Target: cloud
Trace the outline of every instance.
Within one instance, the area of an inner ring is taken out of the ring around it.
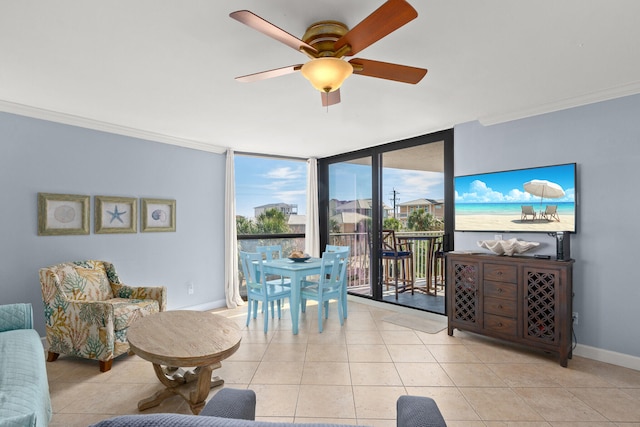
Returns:
[[[302,167],[297,168],[287,167],[279,167],[274,169],[269,170],[265,175],[267,179],[290,180],[298,180],[304,177],[305,175]]]

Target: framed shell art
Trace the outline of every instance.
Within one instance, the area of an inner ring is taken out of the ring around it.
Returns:
[[[56,194],[46,193],[38,193],[38,235],[88,235],[90,230],[89,224],[90,196],[84,195]]]
[[[176,201],[167,199],[154,199],[145,198],[141,199],[142,211],[142,232],[167,232],[176,231]]]
[[[137,198],[119,197],[95,196],[94,202],[95,218],[94,230],[96,234],[117,233],[137,233]]]

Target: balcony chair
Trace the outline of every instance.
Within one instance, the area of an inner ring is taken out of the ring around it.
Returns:
[[[60,354],[65,354],[100,361],[100,371],[105,372],[111,369],[113,359],[129,350],[126,334],[129,326],[140,317],[166,310],[166,288],[162,286],[154,287],[131,287],[120,282],[113,264],[104,261],[89,260],[58,264],[40,269],[39,274],[44,306],[48,351],[47,362],[54,362]]]
[[[413,255],[411,248],[411,243],[408,241],[400,241],[396,238],[394,230],[382,230],[382,247],[381,256],[383,263],[383,281],[388,291],[389,285],[395,286],[395,298],[398,299],[398,294],[401,288],[403,293],[409,287],[414,294]]]
[[[246,325],[248,327],[253,313],[253,318],[257,319],[258,303],[262,302],[263,308],[266,312],[264,316],[264,333],[266,334],[268,330],[269,310],[271,311],[271,317],[274,318],[274,302],[277,303],[278,320],[281,318],[281,307],[283,299],[291,297],[291,288],[283,286],[279,284],[268,284],[266,278],[263,266],[263,257],[261,253],[251,253],[240,251],[240,257],[241,263],[246,283],[248,308]]]
[[[339,321],[341,326],[344,324],[344,299],[345,295],[344,288],[346,285],[346,273],[348,266],[348,262],[350,249],[345,249],[332,252],[324,252],[322,256],[322,261],[320,274],[317,281],[302,281],[300,294],[302,313],[306,312],[306,300],[313,300],[318,302],[318,329],[321,334],[323,330],[323,324],[322,315],[324,310],[325,316],[328,320],[329,300],[337,300]]]

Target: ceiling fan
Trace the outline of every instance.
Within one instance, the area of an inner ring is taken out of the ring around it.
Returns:
[[[354,55],[406,24],[417,17],[417,11],[404,0],[388,0],[351,30],[339,21],[322,21],[311,24],[301,39],[294,36],[247,10],[232,12],[230,17],[305,54],[310,58],[308,62],[242,76],[235,78],[241,82],[251,82],[284,75],[300,71],[322,95],[322,106],[329,106],[340,102],[340,86],[352,73],[367,76],[407,83],[416,84],[426,75],[427,69],[359,58],[347,61],[343,58]]]

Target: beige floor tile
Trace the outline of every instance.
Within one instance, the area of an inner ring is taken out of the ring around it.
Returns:
[[[339,385],[351,385],[351,379],[349,363],[345,362],[306,362],[304,366],[301,384],[315,384],[328,385],[332,384]]]
[[[278,343],[272,342],[264,353],[262,360],[264,362],[276,362],[274,361],[283,362],[287,361],[296,362],[301,362],[305,360],[307,344],[305,343]]]
[[[500,379],[487,365],[478,363],[444,363],[440,365],[456,386],[461,387],[506,387],[505,382]]]
[[[367,386],[353,386],[353,393],[356,409],[356,414],[360,424],[366,424],[366,419],[388,419],[392,420],[396,419],[396,403],[399,396],[406,394],[405,387]]]
[[[541,369],[540,365],[532,364],[521,364],[517,363],[513,364],[504,363],[502,364],[486,364],[490,369],[510,387],[561,387],[553,373],[554,369]]]
[[[501,422],[487,422],[484,424],[488,427],[552,427],[552,425],[547,422],[519,422],[515,421],[505,422]]]
[[[372,427],[396,427],[397,425],[396,420],[394,419],[363,419],[361,420],[356,420],[359,422],[356,424]]]
[[[478,388],[467,387],[459,389],[482,420],[491,421],[544,421],[541,415],[534,410],[519,396],[512,389],[502,388]]]
[[[301,385],[299,393],[297,397],[296,417],[315,418],[347,418],[356,419],[353,394],[351,386],[331,385]]]
[[[221,362],[221,368],[214,370],[213,375],[222,378],[226,383],[239,384],[249,384],[252,380],[256,372],[260,362],[252,361],[239,361],[225,360]]]
[[[569,388],[568,391],[585,403],[596,410],[610,421],[617,422],[640,422],[640,400],[631,396],[624,390],[609,388]]]
[[[242,341],[240,346],[236,352],[226,360],[231,361],[261,361],[268,347],[268,343],[244,343]]]
[[[382,337],[377,330],[369,331],[348,330],[346,333],[346,341],[348,345],[355,344],[384,344]]]
[[[382,330],[380,332],[385,343],[385,344],[390,345],[397,344],[412,345],[423,344],[416,334],[413,330]]]
[[[548,355],[544,353],[512,344],[493,340],[488,342],[474,343],[467,344],[467,348],[481,361],[485,363],[542,363],[551,361],[555,364],[559,365],[554,356]]]
[[[248,387],[256,393],[256,418],[269,417],[295,417],[297,401],[300,385],[273,385],[253,384]]]
[[[397,344],[395,345],[387,345],[387,349],[393,361],[398,363],[415,362],[436,362],[436,361],[432,354],[429,352],[424,344],[414,345],[409,345]]]
[[[316,362],[320,361],[331,362],[348,362],[348,353],[346,344],[308,344],[307,347],[305,361],[308,362]]]
[[[582,421],[580,422],[552,422],[549,424],[553,427],[640,427],[640,424],[630,423],[617,424],[606,421],[602,421],[586,422]]]
[[[478,363],[481,361],[464,345],[449,345],[431,344],[426,346],[427,348],[438,362],[445,363]]]
[[[346,345],[346,333],[343,329],[339,331],[324,331],[321,334],[316,331],[308,335],[308,344],[338,345]]]
[[[446,329],[435,334],[428,333],[421,331],[415,331],[420,340],[425,344],[437,344],[448,345],[463,344],[463,341],[457,337],[453,336],[449,336]]]
[[[472,422],[479,421],[480,418],[457,387],[406,387],[408,395],[431,397],[435,401],[441,413],[449,425],[450,422],[463,421]]]
[[[363,344],[354,344],[347,346],[349,362],[391,362],[392,360],[386,346],[382,344],[375,344],[371,345]]]
[[[298,385],[301,381],[304,362],[261,362],[250,385],[257,384],[291,384]]]
[[[350,363],[351,379],[353,385],[372,385],[395,386],[403,386],[402,382],[394,364],[392,363]]]
[[[559,421],[607,421],[604,417],[591,407],[566,390],[561,388],[517,388],[513,391],[518,394],[529,406],[543,416],[544,419],[550,422]]]
[[[414,387],[421,386],[425,387],[430,386],[447,387],[455,385],[450,378],[438,363],[396,363],[395,365],[403,384],[408,387]]]
[[[334,424],[353,425],[357,425],[357,420],[354,418],[323,418],[301,417],[296,417],[294,421],[295,423],[299,423],[328,424]]]
[[[231,310],[222,309],[215,311],[241,325],[242,342],[238,351],[222,363],[222,367],[214,372],[225,380],[225,387],[255,390],[257,397],[257,419],[266,421],[303,422],[333,422],[381,427],[395,427],[395,402],[402,393],[434,397],[449,427],[579,427],[640,427],[640,372],[576,356],[570,360],[568,369],[560,367],[556,356],[530,350],[495,339],[458,330],[450,337],[446,331],[430,334],[387,323],[382,319],[396,312],[349,299],[349,314],[344,326],[340,327],[333,303],[322,334],[317,331],[316,305],[310,302],[307,314],[301,317],[299,334],[293,336],[289,308],[284,308],[282,320],[271,323],[267,334],[262,331],[263,314],[246,329],[246,306]],[[115,359],[111,372],[101,373],[95,361],[61,355],[56,362],[46,364],[54,413],[51,426],[82,426],[121,414],[138,414],[137,402],[164,388],[154,374],[151,364],[137,356],[124,355]],[[189,406],[180,396],[174,396],[143,413],[169,412],[191,414]],[[209,393],[210,398],[222,388],[216,388]]]

